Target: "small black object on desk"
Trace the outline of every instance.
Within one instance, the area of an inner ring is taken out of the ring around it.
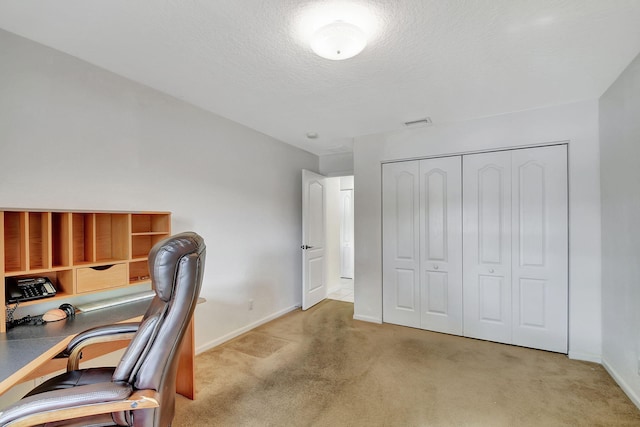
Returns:
[[[61,304],[58,309],[53,309],[46,312],[45,314],[33,316],[29,315],[19,319],[14,319],[13,315],[20,302],[19,300],[13,308],[7,307],[7,328],[10,329],[14,327],[23,325],[36,326],[43,325],[49,322],[63,320],[67,318],[74,318],[76,314],[76,310],[74,306],[68,303]]]

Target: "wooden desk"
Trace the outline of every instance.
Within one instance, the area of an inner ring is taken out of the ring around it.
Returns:
[[[74,318],[38,326],[18,326],[0,335],[0,391],[0,395],[20,383],[66,368],[66,358],[54,358],[64,350],[73,336],[89,328],[126,321],[139,321],[149,305],[149,300],[145,300],[116,306],[87,313],[80,313]],[[191,399],[195,398],[194,357],[194,331],[192,320],[186,332],[181,351],[176,386],[177,392]],[[83,353],[83,361],[126,347],[128,341],[118,341],[104,345],[100,344]]]

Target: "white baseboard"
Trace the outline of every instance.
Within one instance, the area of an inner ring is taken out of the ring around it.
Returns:
[[[593,354],[587,353],[575,352],[569,351],[568,356],[571,359],[592,362],[602,364],[602,359],[600,355]]]
[[[382,324],[382,319],[377,317],[361,315],[354,314],[353,319],[372,323]]]
[[[625,393],[636,406],[640,409],[640,396],[635,392],[609,363],[603,357],[602,364],[607,371]]]
[[[198,354],[222,344],[261,325],[284,315],[299,308],[299,305],[294,305],[286,308],[261,319],[231,332],[209,342],[199,346],[196,348],[195,353]]]

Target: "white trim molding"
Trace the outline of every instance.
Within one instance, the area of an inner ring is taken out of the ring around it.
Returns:
[[[354,314],[353,319],[356,320],[363,321],[371,323],[382,324],[382,319],[377,317],[362,315],[360,315]]]
[[[569,351],[568,356],[570,359],[591,362],[601,364],[602,364],[602,358],[600,355],[587,353]]]
[[[640,397],[634,391],[626,382],[621,375],[619,375],[615,369],[603,358],[602,361],[602,365],[620,387],[635,405],[640,409]]]

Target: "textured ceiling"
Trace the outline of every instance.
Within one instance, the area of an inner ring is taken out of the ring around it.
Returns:
[[[135,0],[0,0],[0,28],[19,34],[186,101],[318,155],[351,150],[352,137],[400,129],[404,122],[430,116],[435,124],[598,98],[640,51],[640,0],[384,0],[338,1],[276,0]],[[313,30],[333,19],[355,20],[370,36],[370,43],[358,57],[343,61],[330,61],[313,55],[306,39]],[[318,132],[319,139],[306,139],[306,132]]]

